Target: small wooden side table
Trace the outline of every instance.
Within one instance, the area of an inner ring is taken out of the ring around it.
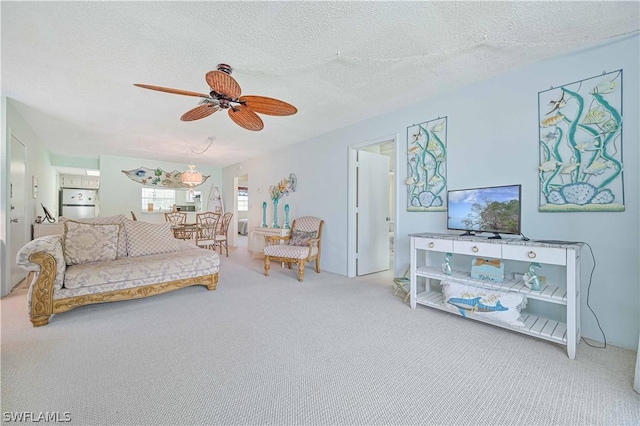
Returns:
[[[250,251],[252,251],[252,260],[257,253],[263,253],[264,248],[266,244],[266,238],[271,237],[283,237],[291,235],[291,229],[264,227],[252,227],[249,238],[249,243]]]

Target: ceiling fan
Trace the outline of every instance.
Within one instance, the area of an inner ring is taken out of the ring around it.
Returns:
[[[152,90],[170,93],[203,98],[196,107],[186,112],[179,118],[183,121],[193,121],[209,116],[221,109],[228,109],[228,115],[238,125],[248,130],[255,131],[263,130],[264,125],[263,121],[256,113],[275,116],[284,116],[296,114],[297,110],[294,106],[274,98],[259,96],[241,96],[241,87],[231,75],[232,67],[226,64],[218,64],[217,69],[206,73],[205,78],[211,90],[208,94],[194,92],[183,90],[143,84],[134,84],[135,86]]]

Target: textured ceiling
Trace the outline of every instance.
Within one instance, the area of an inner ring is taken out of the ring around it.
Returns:
[[[97,158],[100,154],[138,157],[187,163],[191,151],[206,148],[209,135],[216,138],[211,148],[196,159],[198,164],[224,166],[325,133],[452,89],[608,38],[639,30],[640,2],[627,2],[97,2],[1,2],[2,93],[13,100],[16,107],[52,153]],[[279,98],[298,107],[298,114],[287,117],[262,116],[266,128],[256,133],[239,128],[223,111],[195,122],[181,122],[178,117],[197,105],[198,98],[157,92],[134,87],[134,82],[208,93],[204,75],[222,62],[230,64],[243,93]]]

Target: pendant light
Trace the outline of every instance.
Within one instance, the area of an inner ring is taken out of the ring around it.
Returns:
[[[186,184],[190,186],[194,186],[198,185],[202,183],[202,175],[199,171],[195,170],[195,165],[192,164],[188,165],[189,170],[183,172],[181,177],[182,183]]]
[[[192,187],[199,185],[203,182],[203,178],[202,173],[196,170],[194,164],[188,164],[189,170],[183,172],[181,178],[181,182]],[[208,150],[211,145],[216,138],[212,136],[208,137],[209,145],[205,149],[200,152],[196,152],[190,149],[191,155],[191,159],[193,159],[193,154],[202,154]]]

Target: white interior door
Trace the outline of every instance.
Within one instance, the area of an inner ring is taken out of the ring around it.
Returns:
[[[356,276],[364,275],[389,269],[389,202],[390,198],[389,175],[389,157],[364,151],[357,151],[357,209],[356,214],[357,246]]]
[[[12,135],[11,138],[11,156],[10,179],[9,189],[10,195],[10,213],[9,242],[10,246],[8,262],[10,266],[10,286],[9,290],[19,283],[26,275],[25,271],[17,265],[15,260],[17,253],[28,241],[28,230],[26,216],[26,197],[27,193],[26,176],[26,146]]]

